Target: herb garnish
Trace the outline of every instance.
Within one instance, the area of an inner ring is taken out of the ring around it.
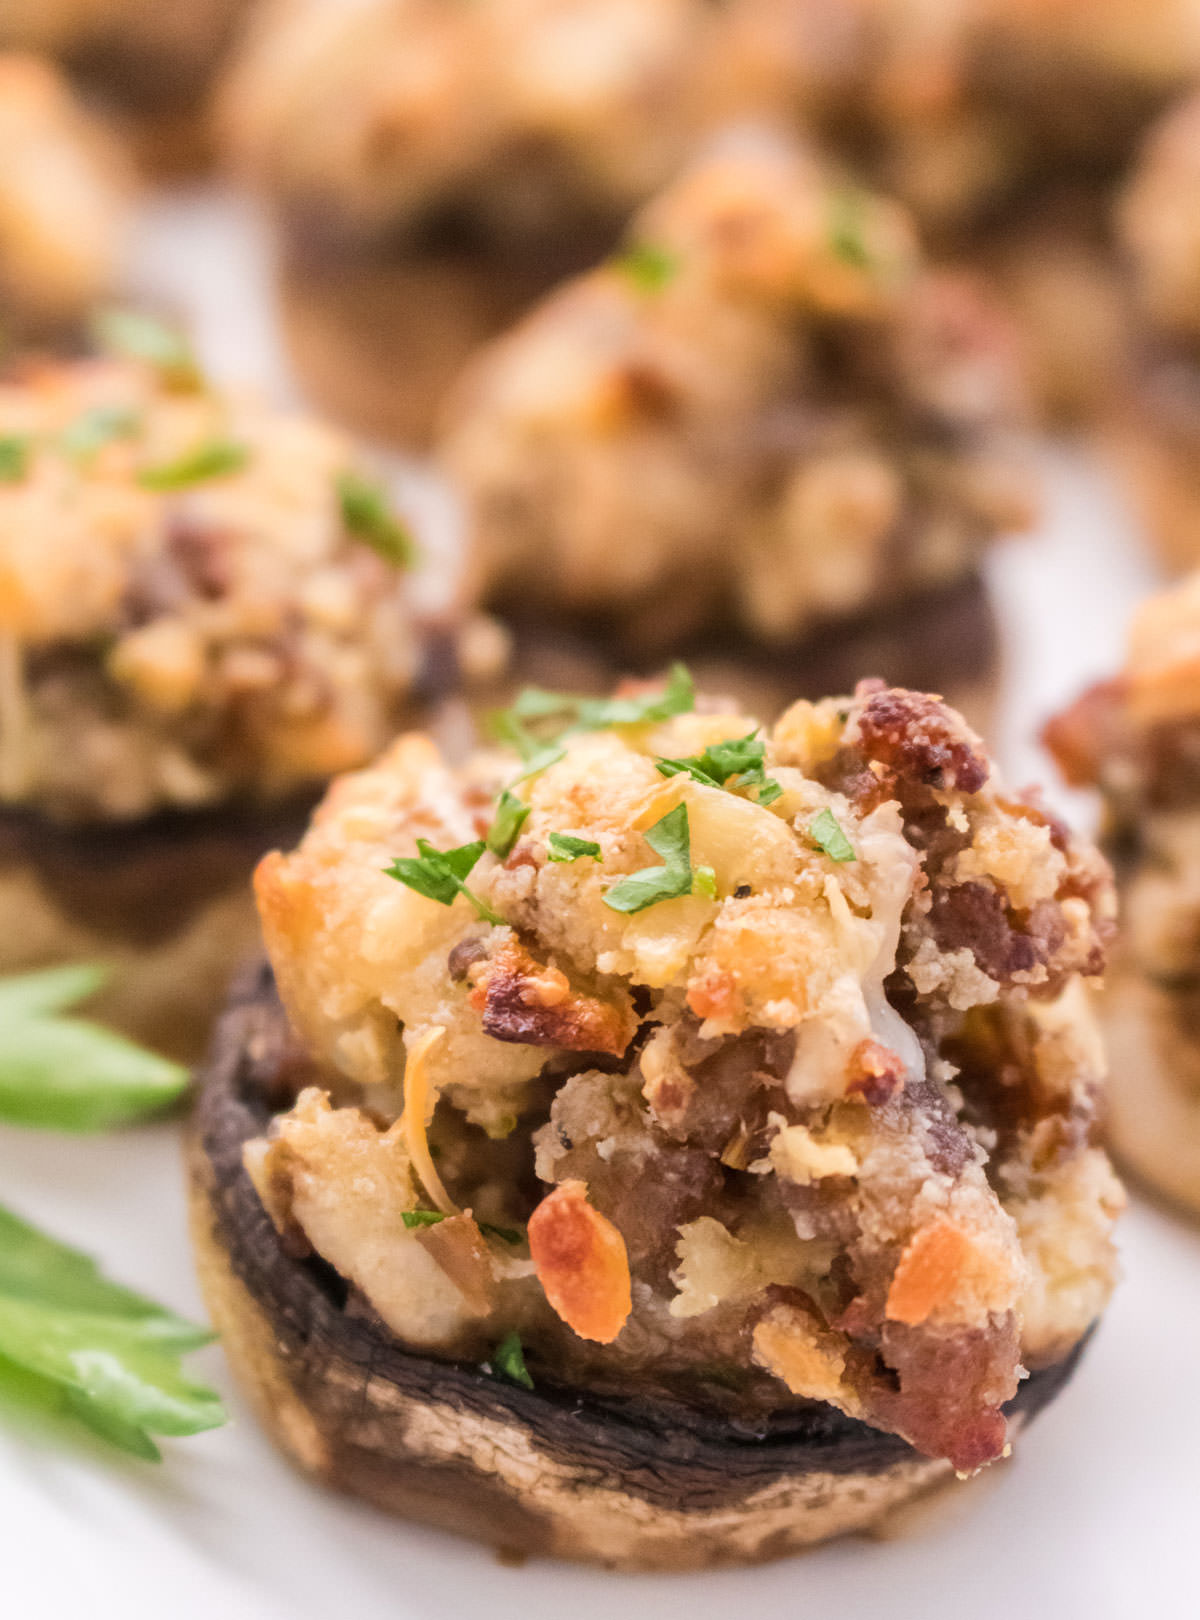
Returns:
[[[430,1227],[439,1224],[448,1217],[441,1211],[424,1209],[416,1209],[402,1212],[401,1216],[404,1227],[409,1230]],[[477,1221],[480,1232],[514,1245],[522,1242],[522,1233],[515,1229],[495,1225],[487,1222]]]
[[[147,364],[157,370],[168,385],[180,389],[200,388],[203,379],[196,357],[188,341],[178,330],[149,316],[128,310],[111,309],[97,313],[92,322],[93,336],[98,345],[107,352]]]
[[[520,833],[521,828],[531,812],[531,807],[525,804],[507,788],[501,791],[492,822],[485,839],[487,848],[499,858],[504,859],[511,851]]]
[[[711,899],[717,899],[717,885],[715,869],[710,866],[704,865],[694,869],[693,880],[693,891]]]
[[[831,249],[837,258],[856,269],[867,270],[872,268],[873,260],[866,243],[865,235],[867,200],[864,193],[853,187],[845,186],[832,191],[829,201],[829,241]]]
[[[157,491],[171,491],[239,471],[245,466],[249,456],[246,446],[233,441],[214,439],[200,444],[171,462],[142,469],[137,476],[138,483],[146,488]]]
[[[764,766],[765,744],[752,731],[747,736],[710,745],[702,755],[676,759],[660,758],[655,761],[657,770],[665,777],[685,773],[703,785],[736,791],[753,787],[758,788],[757,802],[764,805],[773,803],[784,791],[777,781],[766,776]]]
[[[819,812],[808,826],[808,834],[827,856],[837,862],[850,862],[856,860],[854,848],[844,831],[830,810],[826,808]]]
[[[663,857],[664,865],[644,869],[622,878],[603,896],[604,903],[611,909],[624,913],[636,913],[660,901],[690,894],[693,888],[693,875],[690,859],[690,835],[687,805],[679,804],[649,829],[644,836],[653,850]]]
[[[511,708],[492,717],[495,733],[510,743],[514,737],[523,737],[525,745],[555,743],[568,734],[603,730],[613,727],[656,723],[694,710],[695,696],[691,675],[683,663],[675,663],[663,689],[643,697],[599,699],[552,692],[536,687],[525,687]],[[546,737],[533,727],[548,731]]]
[[[679,255],[664,247],[646,242],[635,242],[613,258],[613,265],[629,278],[638,291],[648,294],[659,293],[675,278],[682,264]]]
[[[550,832],[547,840],[549,861],[557,863],[572,862],[584,856],[599,860],[601,856],[601,846],[596,842],[557,832]]]
[[[495,925],[503,925],[504,920],[492,911],[465,884],[465,880],[485,851],[486,844],[481,840],[446,851],[437,851],[426,839],[417,839],[419,856],[395,858],[390,867],[384,869],[386,874],[426,897],[449,907],[460,893],[471,903],[481,918]]]
[[[505,1336],[492,1354],[490,1365],[494,1372],[508,1381],[530,1390],[535,1388],[534,1382],[526,1367],[520,1336],[514,1331]]]
[[[51,1413],[64,1411],[113,1444],[145,1460],[159,1460],[160,1453],[151,1435],[187,1436],[222,1425],[226,1417],[216,1392],[186,1380],[180,1363],[183,1353],[209,1343],[214,1336],[103,1277],[91,1259],[34,1229],[10,1211],[0,1208],[0,1393],[14,1403]]]
[[[65,427],[59,437],[59,445],[68,455],[81,460],[89,459],[112,442],[137,436],[142,426],[142,418],[139,412],[128,406],[114,405],[98,405],[84,412]]]
[[[415,559],[415,547],[410,533],[392,511],[385,490],[352,471],[344,471],[338,475],[336,486],[343,524],[348,532],[368,544],[385,560],[398,567],[409,567]]]
[[[14,483],[22,481],[27,475],[32,441],[28,435],[0,435],[0,483]]]
[[[64,1014],[63,1010],[94,992],[106,980],[105,970],[92,966],[72,966],[0,980],[0,1119],[20,1125],[71,1132],[91,1132],[126,1123],[168,1105],[184,1091],[188,1071],[87,1020]]]

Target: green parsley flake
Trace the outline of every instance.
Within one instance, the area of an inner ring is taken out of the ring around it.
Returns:
[[[490,1365],[494,1373],[512,1383],[530,1390],[535,1388],[534,1382],[526,1367],[521,1339],[517,1332],[510,1332],[498,1345],[492,1355]]]
[[[491,825],[486,836],[486,847],[500,859],[504,859],[511,851],[532,808],[525,804],[506,787],[500,795]]]
[[[415,547],[410,532],[392,511],[386,492],[380,485],[372,483],[353,471],[345,471],[338,475],[336,484],[343,524],[348,532],[369,545],[386,561],[398,567],[408,567],[415,561]]]
[[[482,919],[496,925],[503,925],[503,919],[488,908],[464,883],[486,849],[486,844],[481,840],[446,851],[438,851],[424,838],[417,840],[419,857],[395,858],[391,866],[384,869],[386,874],[426,897],[449,907],[460,893],[469,901]]]
[[[94,1132],[133,1121],[163,1108],[179,1098],[188,1083],[187,1070],[88,1020],[68,1015],[63,1010],[94,992],[107,976],[99,967],[79,965],[0,979],[0,1120],[29,1127],[76,1133]]]
[[[518,749],[524,759],[537,746],[551,746],[573,733],[598,731],[620,726],[654,724],[695,709],[695,695],[691,675],[683,663],[674,664],[664,687],[643,697],[598,699],[548,691],[535,687],[525,688],[512,707],[493,716],[494,734]]]
[[[831,194],[829,204],[829,240],[831,249],[837,258],[853,268],[867,271],[873,267],[873,259],[866,242],[867,202],[865,194],[853,187],[840,187]]]
[[[168,386],[185,390],[200,388],[203,381],[199,365],[188,341],[178,330],[149,316],[128,310],[112,309],[98,313],[92,323],[93,336],[98,346],[108,353],[147,364],[157,371]]]
[[[246,446],[233,441],[214,439],[200,444],[171,462],[141,469],[136,480],[145,488],[157,491],[173,491],[240,471],[247,463],[249,456]]]
[[[680,270],[681,260],[678,254],[661,246],[645,242],[635,242],[614,258],[613,263],[633,284],[639,292],[650,295],[659,293],[668,286]]]
[[[827,808],[817,814],[809,825],[808,834],[829,858],[837,862],[850,862],[856,860],[854,848],[832,812]]]
[[[0,1399],[11,1408],[73,1419],[123,1450],[147,1461],[161,1456],[151,1435],[184,1436],[221,1426],[226,1416],[215,1392],[185,1379],[181,1355],[210,1342],[214,1336],[105,1278],[89,1257],[36,1230],[11,1212],[0,1207]]]
[[[647,831],[645,836],[652,849],[663,858],[664,865],[642,870],[620,879],[602,898],[609,909],[628,914],[636,913],[658,902],[692,893],[693,879],[690,858],[690,834],[687,805],[681,803]]]
[[[774,802],[784,791],[777,781],[766,776],[764,766],[765,744],[752,732],[746,736],[711,745],[702,755],[676,759],[660,758],[655,761],[657,770],[666,777],[686,773],[702,785],[736,791],[757,787],[757,803],[765,805]]]
[[[442,1212],[433,1210],[416,1209],[401,1212],[401,1217],[404,1228],[410,1230],[429,1227],[438,1224],[446,1218]]]
[[[59,444],[66,454],[80,460],[88,460],[110,443],[136,437],[142,429],[142,416],[129,406],[111,405],[99,405],[84,412],[65,427],[59,438]]]
[[[548,859],[554,863],[572,862],[584,856],[597,860],[601,859],[601,848],[598,843],[558,832],[551,832],[548,836]]]
[[[28,435],[0,435],[0,483],[15,483],[23,481],[28,472],[32,442]]]
[[[714,868],[706,865],[695,868],[693,880],[693,892],[715,900],[718,896],[716,875]]]

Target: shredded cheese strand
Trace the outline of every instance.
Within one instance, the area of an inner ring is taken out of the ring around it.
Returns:
[[[437,1208],[445,1215],[459,1215],[461,1211],[448,1194],[434,1164],[427,1137],[427,1117],[430,1089],[426,1061],[429,1052],[446,1033],[444,1027],[436,1025],[419,1038],[408,1052],[404,1077],[404,1108],[399,1122],[400,1132],[406,1144],[411,1162],[422,1184]]]

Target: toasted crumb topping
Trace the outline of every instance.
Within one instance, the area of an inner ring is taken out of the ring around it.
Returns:
[[[769,732],[726,704],[696,703],[678,670],[665,696],[632,684],[610,705],[528,695],[505,722],[524,755],[490,749],[453,770],[423,735],[402,736],[375,766],[335,783],[296,852],[267,856],[256,877],[266,942],[290,1019],[328,1076],[338,1107],[303,1098],[250,1153],[269,1208],[344,1272],[398,1337],[450,1356],[478,1356],[517,1331],[534,1378],[608,1391],[644,1390],[759,1413],[796,1399],[823,1399],[969,1471],[1004,1450],[1004,1416],[1023,1366],[1064,1353],[1100,1311],[1114,1278],[1110,1231],[1121,1197],[1094,1139],[1103,1064],[1080,985],[1100,972],[1114,908],[1106,865],[1035,803],[1006,795],[976,735],[935,697],[863,683],[853,697],[793,705]],[[345,1172],[309,1136],[315,1122],[324,1143],[362,1132],[396,1162],[395,1280],[376,1273],[359,1189],[338,1208]],[[454,1276],[474,1254],[456,1321],[412,1304],[408,1252],[444,1228]],[[320,1220],[285,1189],[301,1174],[320,1183]],[[495,818],[503,790],[529,813]],[[480,1258],[490,1286],[481,1312]],[[563,836],[585,849],[561,858]]]
[[[803,147],[757,130],[723,139],[651,201],[633,223],[627,247],[599,268],[557,290],[474,363],[450,410],[441,453],[468,500],[477,571],[486,594],[525,614],[551,609],[610,621],[627,643],[675,640],[705,624],[731,620],[769,642],[962,577],[995,533],[1028,520],[1027,482],[996,434],[1019,415],[1009,328],[971,280],[922,269],[910,219],[898,205],[852,185]]]
[[[343,480],[353,469],[353,448],[338,434],[313,420],[205,387],[182,352],[168,366],[122,360],[23,363],[0,388],[0,799],[72,818],[139,816],[163,807],[279,797],[369,759],[396,726],[418,669],[419,647],[401,561],[345,506]]]

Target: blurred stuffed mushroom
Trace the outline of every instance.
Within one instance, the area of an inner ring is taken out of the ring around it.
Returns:
[[[329,776],[368,760],[430,691],[431,670],[446,663],[414,608],[407,571],[415,555],[409,533],[341,436],[320,424],[208,386],[179,335],[139,316],[116,311],[101,323],[103,336],[120,357],[13,363],[0,386],[0,966],[6,971],[94,955],[120,969],[101,1012],[173,1052],[194,1053],[238,956],[256,937],[247,879],[256,858],[293,827]]]
[[[621,253],[556,292],[476,360],[452,399],[439,452],[462,493],[478,589],[526,633],[527,650],[569,627],[625,665],[652,664],[666,649],[752,662],[778,674],[774,692],[838,689],[869,668],[890,679],[941,690],[985,677],[993,644],[977,566],[995,536],[1029,522],[1035,497],[1010,433],[1020,414],[1009,326],[970,278],[926,268],[904,209],[853,184],[805,148],[758,129],[727,134],[640,213]]]
[[[227,92],[225,125],[230,153],[267,201],[278,222],[284,313],[292,354],[305,384],[324,408],[366,432],[407,442],[427,439],[446,389],[472,350],[558,281],[601,257],[615,243],[629,214],[680,163],[700,116],[692,70],[710,23],[709,7],[694,0],[496,0],[486,5],[462,5],[459,0],[373,0],[351,8],[315,0],[286,0],[263,8]]]
[[[852,697],[794,704],[769,732],[728,704],[697,703],[680,668],[666,685],[627,684],[614,700],[530,697],[506,718],[510,744],[449,768],[426,736],[402,736],[375,766],[336,783],[297,850],[265,858],[256,880],[271,968],[244,982],[219,1029],[204,1080],[193,1151],[196,1244],[214,1318],[267,1426],[304,1469],[399,1512],[514,1548],[641,1569],[760,1560],[877,1520],[917,1491],[1001,1457],[1019,1428],[1064,1382],[1112,1287],[1119,1187],[1094,1135],[1104,1069],[1082,984],[1100,974],[1114,906],[1106,864],[1037,804],[1005,793],[978,738],[937,698],[865,681]]]

